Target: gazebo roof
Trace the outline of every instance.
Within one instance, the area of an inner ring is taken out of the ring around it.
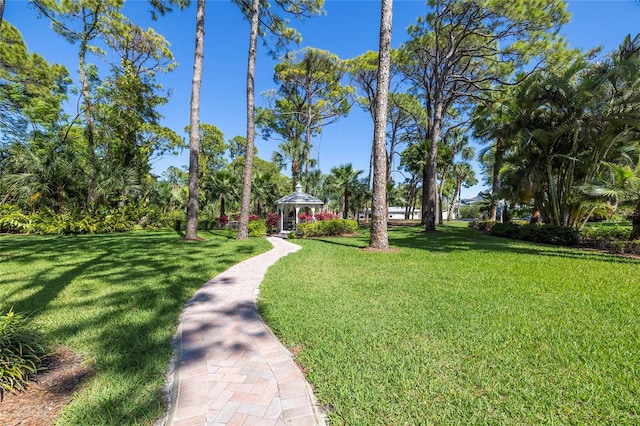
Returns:
[[[323,201],[306,193],[302,192],[302,186],[298,183],[295,188],[295,192],[288,195],[279,199],[275,202],[276,206],[282,206],[286,205],[299,206],[303,207],[307,206],[311,207],[316,206],[320,206],[325,205]]]

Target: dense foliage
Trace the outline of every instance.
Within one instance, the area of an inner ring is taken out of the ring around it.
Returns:
[[[355,233],[358,228],[357,221],[346,219],[330,219],[314,222],[307,222],[298,224],[298,231],[305,237],[337,236],[342,235],[349,235]]]
[[[0,228],[2,232],[47,233],[59,234],[112,232],[170,225],[183,218],[187,203],[187,172],[171,166],[160,179],[151,173],[151,164],[162,155],[176,153],[185,147],[184,140],[173,131],[160,125],[159,107],[168,101],[168,94],[155,80],[158,73],[171,71],[176,65],[163,37],[152,30],[138,28],[119,12],[115,3],[110,3],[107,16],[99,4],[81,6],[82,13],[68,13],[61,8],[69,6],[36,1],[37,10],[48,19],[71,41],[81,37],[85,43],[105,43],[100,49],[89,48],[82,52],[79,100],[85,107],[74,117],[62,106],[76,93],[69,90],[72,81],[66,68],[58,64],[49,65],[39,54],[28,52],[19,32],[6,21],[0,33],[0,107],[3,117],[0,121]],[[202,220],[213,221],[239,211],[242,175],[246,141],[238,135],[225,143],[224,135],[215,125],[201,123],[200,128],[198,201]],[[275,200],[287,193],[289,182],[272,163],[256,158],[253,167],[252,210],[262,216],[272,207]],[[66,33],[78,20],[87,23],[97,21],[90,34]],[[108,53],[123,59],[120,63],[101,62]],[[97,64],[86,64],[88,58],[99,59]]]
[[[24,315],[14,312],[12,308],[3,314],[0,310],[0,404],[4,392],[15,392],[22,391],[26,388],[28,380],[42,368],[43,361],[50,354],[42,336],[32,326]]]
[[[248,223],[248,237],[263,237],[267,235],[267,228],[266,221],[261,219],[251,220]]]
[[[640,38],[627,37],[617,50],[605,57],[592,60],[581,54],[566,55],[526,78],[518,87],[508,90],[503,96],[497,95],[476,109],[475,125],[477,134],[491,144],[485,152],[483,159],[493,185],[491,200],[494,205],[501,199],[506,206],[529,206],[536,211],[550,224],[580,228],[599,211],[608,210],[613,213],[627,202],[636,207],[639,199],[637,172],[640,154],[638,125],[640,121]],[[637,212],[632,214],[635,230],[640,224]],[[639,230],[629,234],[632,239],[640,237]]]
[[[579,233],[575,228],[563,226],[547,225],[539,225],[508,223],[495,223],[490,230],[491,235],[516,239],[527,241],[564,246],[575,246],[579,241]]]

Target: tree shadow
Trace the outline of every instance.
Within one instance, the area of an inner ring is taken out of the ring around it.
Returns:
[[[405,229],[400,229],[396,232],[390,231],[390,243],[394,246],[404,247],[432,252],[481,251],[492,253],[520,253],[520,254],[567,258],[629,264],[640,264],[640,260],[603,252],[597,252],[581,249],[577,247],[568,247],[548,245],[486,235],[472,228],[456,227],[446,227],[444,232],[427,233],[417,230],[413,231]]]
[[[560,257],[585,260],[589,260],[627,264],[640,264],[640,260],[610,253],[586,250],[578,247],[567,247],[539,244],[486,235],[472,228],[445,225],[444,227],[438,227],[437,232],[424,232],[421,226],[396,226],[388,228],[389,242],[391,247],[428,251],[434,253],[450,253],[462,251],[485,251],[489,253],[518,253],[530,255],[539,255],[551,257]],[[335,238],[313,238],[321,243],[361,249],[368,247],[368,236],[357,236],[359,237]]]
[[[186,303],[203,284],[244,258],[266,251],[267,247],[253,243],[235,243],[230,235],[208,232],[209,241],[197,244],[181,244],[172,231],[100,235],[40,237],[11,236],[3,241],[3,250],[16,255],[0,258],[0,270],[11,262],[12,274],[0,274],[0,311],[14,306],[15,311],[34,312],[31,316],[52,339],[72,347],[74,351],[88,354],[95,361],[96,383],[100,383],[101,377],[125,377],[114,390],[105,393],[98,404],[89,413],[92,419],[110,419],[110,423],[149,423],[164,414],[164,383],[149,381],[149,377],[165,377],[172,351],[171,343],[178,319]],[[70,406],[68,422],[86,425],[86,420]],[[199,297],[195,303],[207,302]]]

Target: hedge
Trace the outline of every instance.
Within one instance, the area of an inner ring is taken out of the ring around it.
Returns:
[[[250,220],[248,223],[248,237],[263,237],[267,235],[267,226],[265,220],[259,219],[257,220]]]
[[[298,223],[298,232],[302,234],[303,237],[338,236],[339,235],[352,234],[356,232],[358,228],[357,222],[353,220],[343,219],[330,219],[332,220],[327,220],[315,222]]]

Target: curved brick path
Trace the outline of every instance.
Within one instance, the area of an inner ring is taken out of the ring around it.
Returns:
[[[173,380],[170,412],[166,424],[175,426],[218,425],[324,425],[324,418],[319,412],[313,393],[291,356],[258,315],[255,304],[258,288],[268,267],[287,254],[297,251],[300,247],[279,238],[268,238],[274,246],[272,250],[237,264],[205,284],[186,305],[177,333],[177,350]]]

